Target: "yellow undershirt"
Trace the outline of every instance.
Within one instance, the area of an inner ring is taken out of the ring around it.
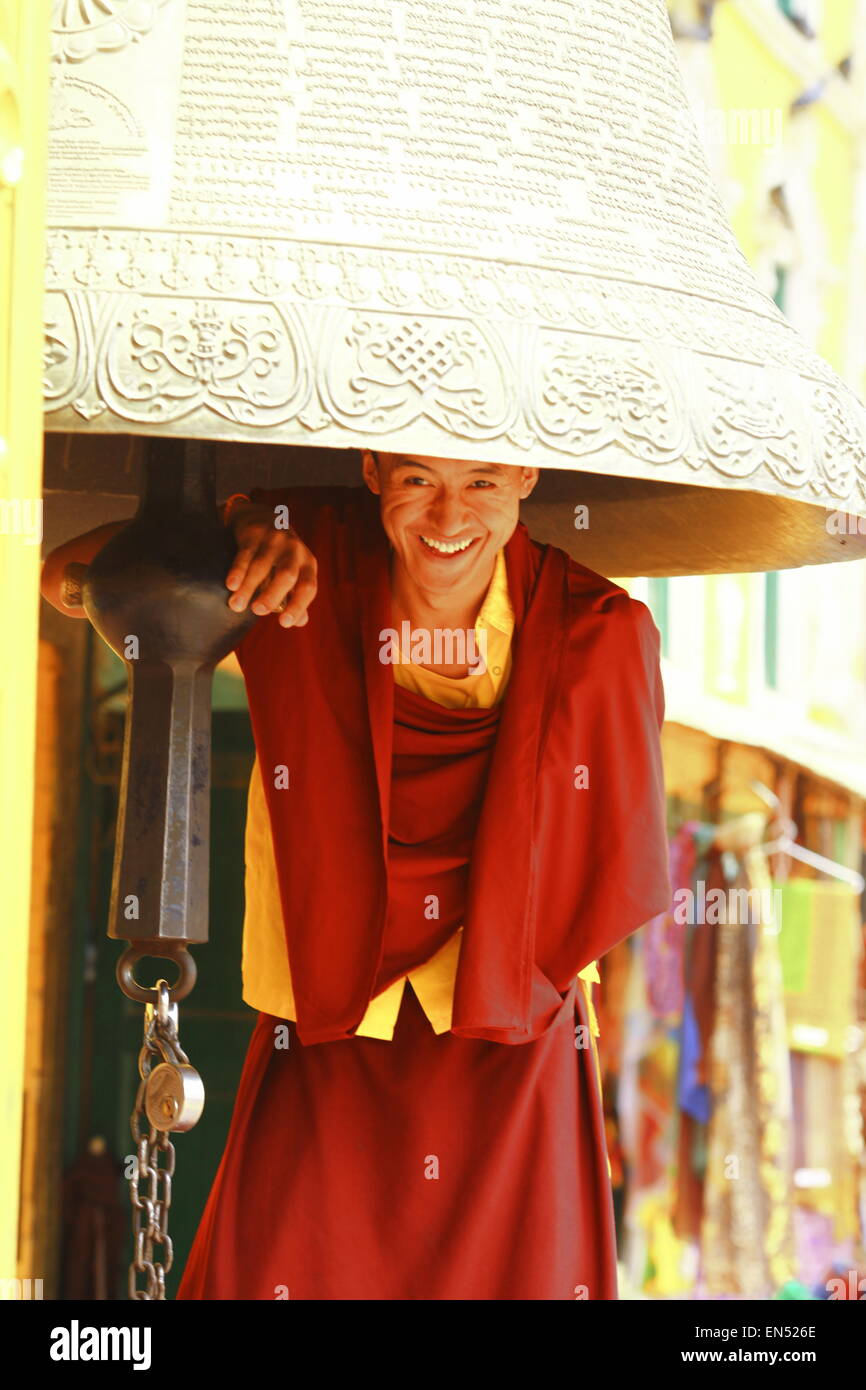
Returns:
[[[245,878],[246,906],[243,935],[243,999],[252,1009],[295,1021],[296,1016],[270,825],[259,764],[256,758],[250,778],[245,846]],[[511,669],[514,616],[508,592],[504,551],[498,551],[493,576],[475,625],[477,648],[484,654],[486,670],[457,679],[446,677],[409,661],[394,665],[394,678],[400,685],[449,708],[489,708],[503,699]],[[459,955],[461,927],[432,958],[396,981],[370,1001],[356,1034],[391,1041],[407,978],[436,1034],[450,1030],[455,979]],[[593,1033],[598,1031],[589,991],[589,980],[599,979],[595,962],[581,973],[589,1005]]]

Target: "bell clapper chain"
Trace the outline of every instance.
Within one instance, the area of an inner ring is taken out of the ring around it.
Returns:
[[[171,1004],[168,982],[161,978],[155,987],[158,1003],[145,1003],[143,1043],[139,1055],[140,1080],[130,1121],[136,1151],[134,1170],[129,1179],[134,1250],[128,1277],[129,1298],[137,1301],[165,1300],[165,1276],[173,1265],[173,1246],[167,1229],[175,1162],[175,1149],[168,1135],[192,1129],[202,1114],[204,1099],[203,1082],[179,1044],[177,1003]],[[137,1275],[146,1275],[146,1287],[137,1288]],[[161,1165],[160,1152],[165,1156]]]

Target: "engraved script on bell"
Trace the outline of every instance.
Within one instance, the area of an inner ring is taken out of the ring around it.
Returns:
[[[54,5],[45,419],[49,429],[192,435],[345,448],[363,445],[762,493],[866,514],[866,410],[828,364],[808,348],[759,286],[730,229],[688,107],[663,0],[539,0],[528,9],[503,0],[81,0]]]

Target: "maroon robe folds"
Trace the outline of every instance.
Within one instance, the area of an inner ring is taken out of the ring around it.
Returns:
[[[447,709],[414,692],[395,685],[395,714],[392,762],[388,856],[389,907],[383,941],[383,954],[375,989],[377,994],[421,961],[433,957],[463,923],[473,846],[502,707]],[[426,910],[435,898],[435,912]]]

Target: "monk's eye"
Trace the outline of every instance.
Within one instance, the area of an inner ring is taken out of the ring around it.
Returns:
[[[413,485],[415,484],[428,485],[429,480],[420,476],[411,476],[403,480],[408,484]]]
[[[472,481],[471,487],[482,488],[490,488],[495,486],[495,484],[492,480],[486,479],[477,479]]]

